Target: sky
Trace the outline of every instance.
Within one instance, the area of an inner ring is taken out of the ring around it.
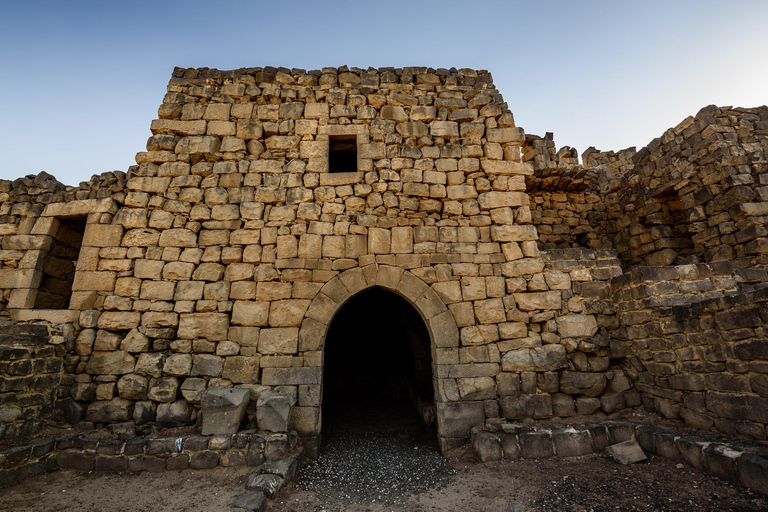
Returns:
[[[393,66],[464,67],[489,70],[520,127],[536,135],[553,132],[557,146],[611,150],[642,146],[706,105],[758,106],[768,104],[768,0],[523,1],[440,0],[241,1],[60,1],[5,2],[0,13],[0,178],[9,179],[45,171],[71,186],[103,172],[129,169],[137,152],[143,151],[174,66],[228,69],[263,66],[316,69],[328,66],[373,67]]]

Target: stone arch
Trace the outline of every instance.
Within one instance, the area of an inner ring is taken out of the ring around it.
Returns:
[[[306,356],[310,353],[322,353],[325,348],[326,335],[335,315],[347,301],[360,292],[376,287],[382,288],[403,297],[412,305],[421,317],[429,333],[436,417],[441,446],[447,446],[445,440],[452,436],[447,424],[452,411],[450,407],[452,400],[443,390],[443,381],[447,380],[452,365],[458,363],[459,329],[451,312],[430,286],[407,270],[395,266],[373,264],[343,271],[324,284],[309,306],[299,332],[299,353],[304,355],[305,364],[322,364],[322,358]],[[304,432],[310,435],[319,435],[321,426],[319,415],[314,415],[317,419],[313,432]],[[319,374],[322,381],[322,367]]]

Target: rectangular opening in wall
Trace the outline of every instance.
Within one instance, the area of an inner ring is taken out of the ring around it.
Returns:
[[[43,261],[43,278],[35,299],[35,309],[68,309],[70,301],[73,281],[83,239],[87,217],[59,218],[59,225],[50,248]]]
[[[331,137],[329,141],[329,172],[333,173],[354,172],[358,172],[357,161],[357,143],[355,135],[350,137]]]

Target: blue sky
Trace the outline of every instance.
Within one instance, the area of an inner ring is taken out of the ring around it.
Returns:
[[[29,1],[4,4],[0,23],[0,178],[11,179],[45,170],[67,184],[76,184],[106,170],[127,170],[137,152],[143,150],[173,66],[226,69],[269,65],[313,69],[329,66],[387,66],[472,67],[491,71],[519,126],[536,135],[552,130],[557,146],[570,145],[581,152],[591,145],[603,150],[641,146],[708,104],[752,106],[768,104],[768,1],[554,1],[334,1],[191,1]]]

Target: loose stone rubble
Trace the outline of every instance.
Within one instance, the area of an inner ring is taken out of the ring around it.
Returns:
[[[412,305],[426,328],[423,353],[429,353],[438,439],[443,450],[466,444],[474,427],[514,420],[577,416],[641,406],[694,426],[765,440],[768,436],[768,341],[765,337],[768,236],[768,108],[706,107],[642,149],[615,152],[584,151],[580,165],[574,148],[556,149],[552,136],[527,135],[517,124],[486,70],[417,68],[341,68],[311,71],[273,67],[232,70],[175,68],[146,147],[128,171],[105,173],[75,187],[64,186],[47,173],[0,182],[0,365],[0,440],[35,433],[50,416],[71,423],[183,426],[197,422],[204,394],[230,388],[248,390],[247,419],[272,432],[296,431],[309,456],[316,457],[321,433],[325,340],[329,325],[346,300],[374,286],[398,295]],[[30,341],[26,329],[47,344]]]

